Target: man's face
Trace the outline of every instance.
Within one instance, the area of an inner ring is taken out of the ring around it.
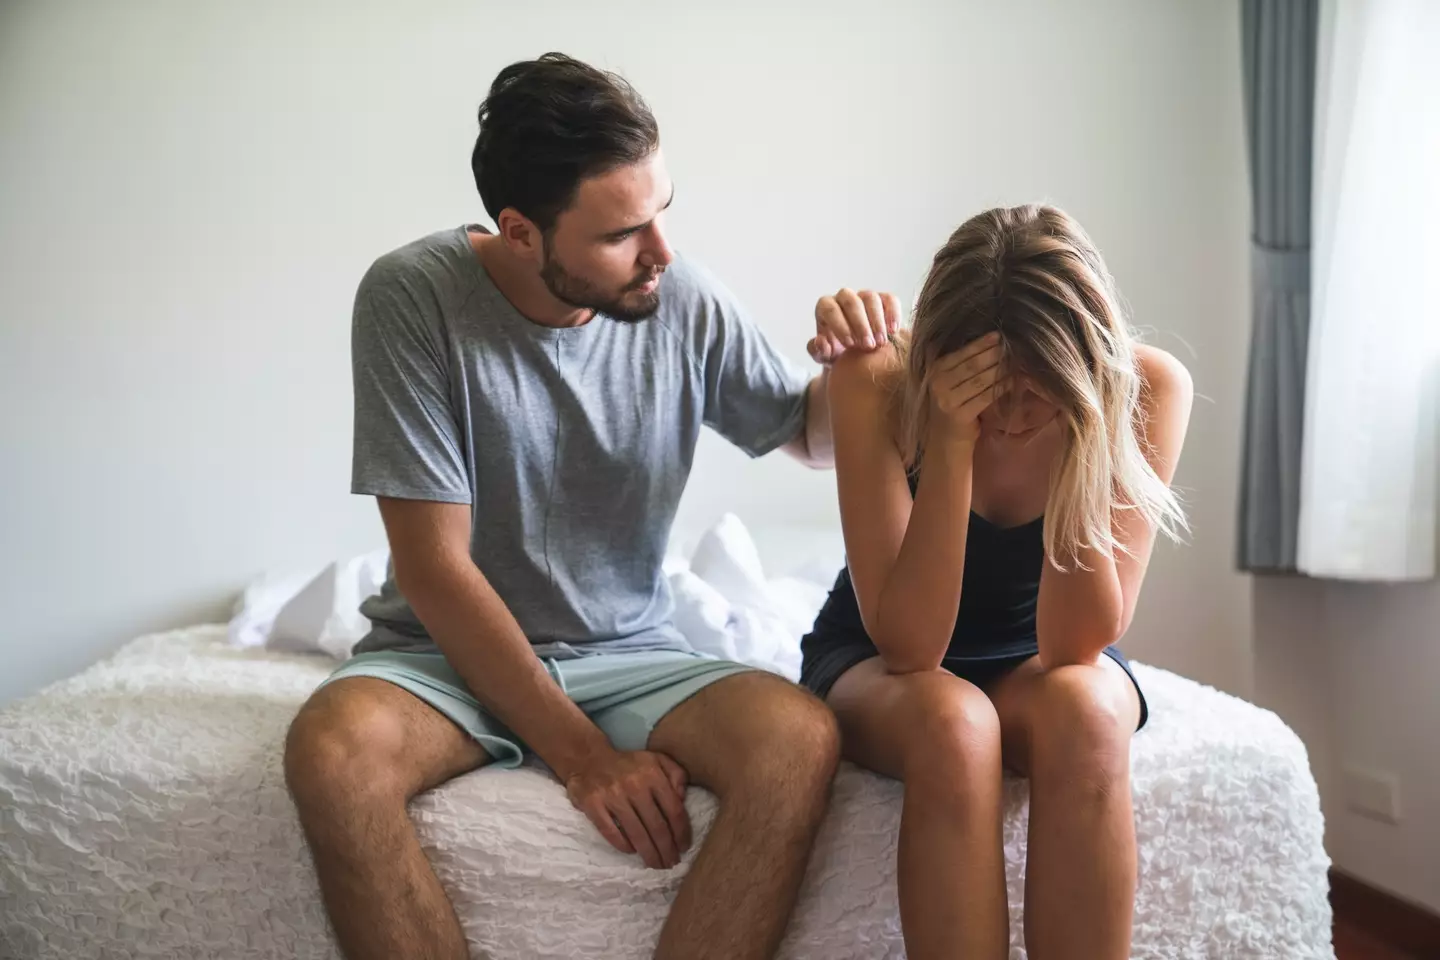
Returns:
[[[544,260],[540,274],[552,296],[576,308],[592,309],[624,322],[637,322],[653,315],[659,307],[659,276],[675,258],[663,230],[664,213],[673,198],[673,188],[659,148],[644,160],[582,182],[572,205],[562,212],[544,239]]]

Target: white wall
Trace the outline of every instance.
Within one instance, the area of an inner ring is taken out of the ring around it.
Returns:
[[[380,541],[372,505],[347,495],[349,448],[348,314],[354,285],[372,257],[425,232],[483,216],[467,167],[475,108],[497,69],[513,60],[557,48],[626,72],[654,105],[679,191],[671,226],[678,244],[728,279],[783,347],[801,359],[814,298],[843,284],[889,287],[912,297],[934,249],[964,217],[987,205],[1047,198],[1071,209],[1095,234],[1141,325],[1191,364],[1201,394],[1181,475],[1197,528],[1190,547],[1160,550],[1130,645],[1136,655],[1244,693],[1250,686],[1249,589],[1230,570],[1245,322],[1245,206],[1237,14],[1232,5],[1127,0],[997,3],[633,4],[10,2],[0,6],[0,448],[1,555],[0,702],[74,670],[138,631],[220,616],[233,592],[257,570],[355,552]],[[781,462],[750,463],[714,442],[703,450],[681,521],[698,526],[729,507],[750,521],[834,522],[832,481]]]
[[[1433,584],[1384,585],[1266,579],[1256,580],[1256,692],[1261,702],[1277,711],[1305,739],[1317,777],[1327,820],[1327,847],[1338,866],[1364,880],[1440,913],[1440,766],[1440,694],[1440,586]],[[1400,790],[1400,823],[1388,824],[1349,810],[1342,789],[1342,771],[1348,768],[1396,776]]]

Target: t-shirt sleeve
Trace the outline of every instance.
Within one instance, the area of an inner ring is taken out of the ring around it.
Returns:
[[[775,349],[729,291],[712,278],[703,277],[708,318],[704,368],[705,386],[705,423],[752,457],[762,456],[797,436],[804,426],[806,411],[806,390],[810,377]]]
[[[470,504],[472,497],[463,443],[452,403],[447,351],[437,307],[426,312],[398,279],[372,268],[357,292],[352,324],[352,363],[354,398],[354,436],[351,492],[364,495]]]

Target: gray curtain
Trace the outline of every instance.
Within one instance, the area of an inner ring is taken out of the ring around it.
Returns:
[[[1319,0],[1242,0],[1243,83],[1252,207],[1251,228],[1252,322],[1239,513],[1238,567],[1247,572],[1295,572],[1309,315],[1312,143]]]

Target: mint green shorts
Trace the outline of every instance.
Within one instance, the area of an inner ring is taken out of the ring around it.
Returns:
[[[711,683],[754,668],[677,650],[604,654],[565,660],[542,659],[553,679],[620,751],[644,750],[654,726],[675,707]],[[350,677],[372,677],[393,683],[431,706],[462,728],[482,746],[498,767],[518,767],[528,750],[523,741],[481,706],[441,653],[378,651],[357,655],[339,667],[324,683]]]

